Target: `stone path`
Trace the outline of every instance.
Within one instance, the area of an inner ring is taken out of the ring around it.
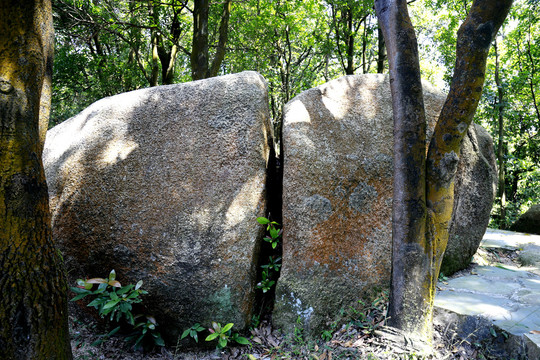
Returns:
[[[485,249],[495,248],[518,251],[521,266],[509,265],[483,266],[477,266],[473,269],[447,281],[439,282],[435,304],[436,308],[448,310],[466,316],[481,316],[487,318],[497,327],[507,333],[523,338],[521,344],[525,345],[527,354],[529,359],[540,359],[540,236],[506,231],[488,229],[480,246]]]

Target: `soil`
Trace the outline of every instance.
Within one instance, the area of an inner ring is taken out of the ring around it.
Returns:
[[[253,360],[298,359],[321,360],[344,359],[444,359],[450,360],[481,359],[509,359],[510,355],[505,353],[504,338],[499,335],[476,341],[459,337],[449,324],[438,322],[434,323],[433,353],[426,355],[421,355],[424,348],[402,334],[384,326],[387,300],[384,292],[377,299],[359,312],[345,314],[341,319],[330,325],[330,329],[322,335],[326,338],[307,339],[300,330],[285,336],[275,329],[266,321],[251,329],[249,334],[242,334],[250,339],[251,346],[229,346],[224,349],[202,349],[183,345],[175,346],[155,347],[146,351],[136,351],[127,344],[123,335],[114,336],[97,345],[92,345],[104,331],[98,329],[98,325],[90,319],[80,320],[80,313],[70,315],[70,330],[72,338],[72,348],[75,359],[158,360],[203,360],[218,359],[231,360],[242,359]],[[499,264],[519,266],[517,252],[501,249],[491,250],[480,248],[470,267],[462,272],[470,272],[475,266]]]

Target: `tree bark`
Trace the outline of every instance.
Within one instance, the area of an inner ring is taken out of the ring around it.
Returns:
[[[52,13],[50,0],[7,0],[0,8],[0,255],[0,359],[72,359],[67,322],[67,290],[61,260],[53,245],[51,234],[47,187],[41,157],[46,119],[49,111],[49,81],[45,79],[50,75],[52,60]]]
[[[394,119],[394,163],[393,222],[392,277],[389,308],[389,325],[409,332],[428,336],[425,334],[424,315],[430,311],[429,306],[425,301],[429,296],[429,288],[423,287],[427,270],[430,264],[426,253],[429,248],[425,236],[426,215],[425,182],[426,126],[416,35],[407,11],[407,4],[405,0],[384,0],[374,2],[384,36],[389,60],[389,67]]]
[[[151,31],[151,43],[152,57],[150,79],[150,86],[153,87],[158,85],[159,71],[159,57],[158,48],[160,37],[158,30],[154,27]],[[155,26],[159,23],[159,5],[155,4],[153,0],[151,0],[148,5],[149,7],[149,15],[151,20]]]
[[[497,88],[497,107],[498,129],[498,141],[497,156],[499,168],[498,171],[498,192],[500,209],[499,214],[500,220],[499,225],[502,229],[506,229],[506,204],[505,173],[506,166],[505,159],[504,128],[504,91],[502,83],[500,79],[500,70],[498,52],[497,43],[495,39],[494,46],[496,63],[495,64],[495,81]]]
[[[377,73],[381,73],[380,74],[384,73],[385,68],[386,56],[386,50],[385,46],[384,37],[380,26],[378,26],[378,45],[377,66]]]
[[[193,23],[193,37],[191,58],[192,78],[194,80],[204,79],[206,77],[208,70],[208,19],[209,5],[208,0],[194,0]]]
[[[405,0],[376,0],[375,7],[385,39],[389,62],[394,118],[394,176],[392,278],[388,324],[431,343],[432,331],[432,314],[436,283],[448,238],[448,228],[453,206],[454,179],[462,140],[472,120],[481,95],[484,82],[486,61],[490,44],[508,13],[512,0],[475,0],[465,21],[458,31],[456,64],[449,94],[443,107],[428,149],[426,162],[425,133],[425,120],[416,41],[413,28],[410,21]]]
[[[208,77],[215,77],[218,73],[225,56],[226,45],[228,38],[228,27],[229,22],[232,0],[226,0],[223,6],[222,16],[221,17],[219,31],[219,38],[215,56],[213,61],[209,72]]]

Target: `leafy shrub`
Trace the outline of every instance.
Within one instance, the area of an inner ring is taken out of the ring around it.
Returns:
[[[125,339],[133,344],[134,348],[141,348],[143,339],[149,335],[155,345],[161,346],[165,345],[160,333],[155,329],[158,325],[156,321],[152,316],[140,314],[132,315],[133,305],[143,302],[140,296],[148,293],[142,289],[143,280],[140,280],[136,285],[130,284],[122,286],[120,282],[116,280],[116,274],[113,269],[107,278],[78,279],[76,287],[70,289],[77,295],[70,301],[78,301],[90,295],[94,299],[86,306],[94,307],[102,318],[108,317],[108,321],[119,323],[123,320],[133,327],[133,333]],[[119,325],[110,332],[102,337],[101,342],[105,339],[113,335],[121,329]]]

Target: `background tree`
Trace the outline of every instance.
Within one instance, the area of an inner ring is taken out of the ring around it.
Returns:
[[[540,58],[540,48],[536,40],[540,35],[540,10],[538,4],[520,0],[516,2],[509,16],[509,24],[503,31],[496,50],[491,51],[491,60],[488,66],[488,77],[484,100],[481,104],[480,113],[482,124],[488,128],[497,140],[497,148],[499,171],[499,185],[498,194],[493,211],[491,226],[506,228],[532,205],[540,202],[540,172],[536,164],[540,161],[538,126],[540,122],[539,100],[540,84],[538,70],[538,62]]]
[[[72,359],[67,322],[67,292],[61,260],[52,243],[47,187],[41,157],[50,103],[50,77],[52,72],[53,46],[52,14],[50,0],[7,0],[0,7],[0,255],[0,334],[0,359]]]
[[[432,318],[435,289],[443,254],[448,240],[448,226],[452,215],[454,179],[460,152],[461,141],[473,119],[483,88],[486,63],[490,46],[511,6],[512,0],[474,0],[467,17],[459,29],[456,44],[456,60],[450,90],[438,120],[426,154],[426,125],[416,35],[408,14],[406,0],[375,0],[375,7],[384,36],[389,60],[394,120],[394,172],[392,276],[389,309],[389,324],[414,336],[431,342],[432,332]]]
[[[489,130],[495,141],[500,181],[497,198],[494,204],[490,227],[506,228],[532,205],[540,202],[540,175],[537,169],[538,145],[536,105],[540,88],[540,82],[533,80],[538,67],[538,45],[536,39],[540,38],[538,22],[540,18],[540,5],[537,1],[525,0],[516,0],[509,15],[509,20],[502,28],[497,40],[497,51],[492,47],[487,62],[486,86],[474,120]],[[442,88],[448,89],[452,76],[451,70],[455,55],[454,50],[458,25],[464,20],[471,5],[471,0],[462,1],[418,0],[410,6],[412,19],[416,26],[419,43],[420,60],[422,76]],[[527,54],[526,47],[530,47],[531,58]]]

